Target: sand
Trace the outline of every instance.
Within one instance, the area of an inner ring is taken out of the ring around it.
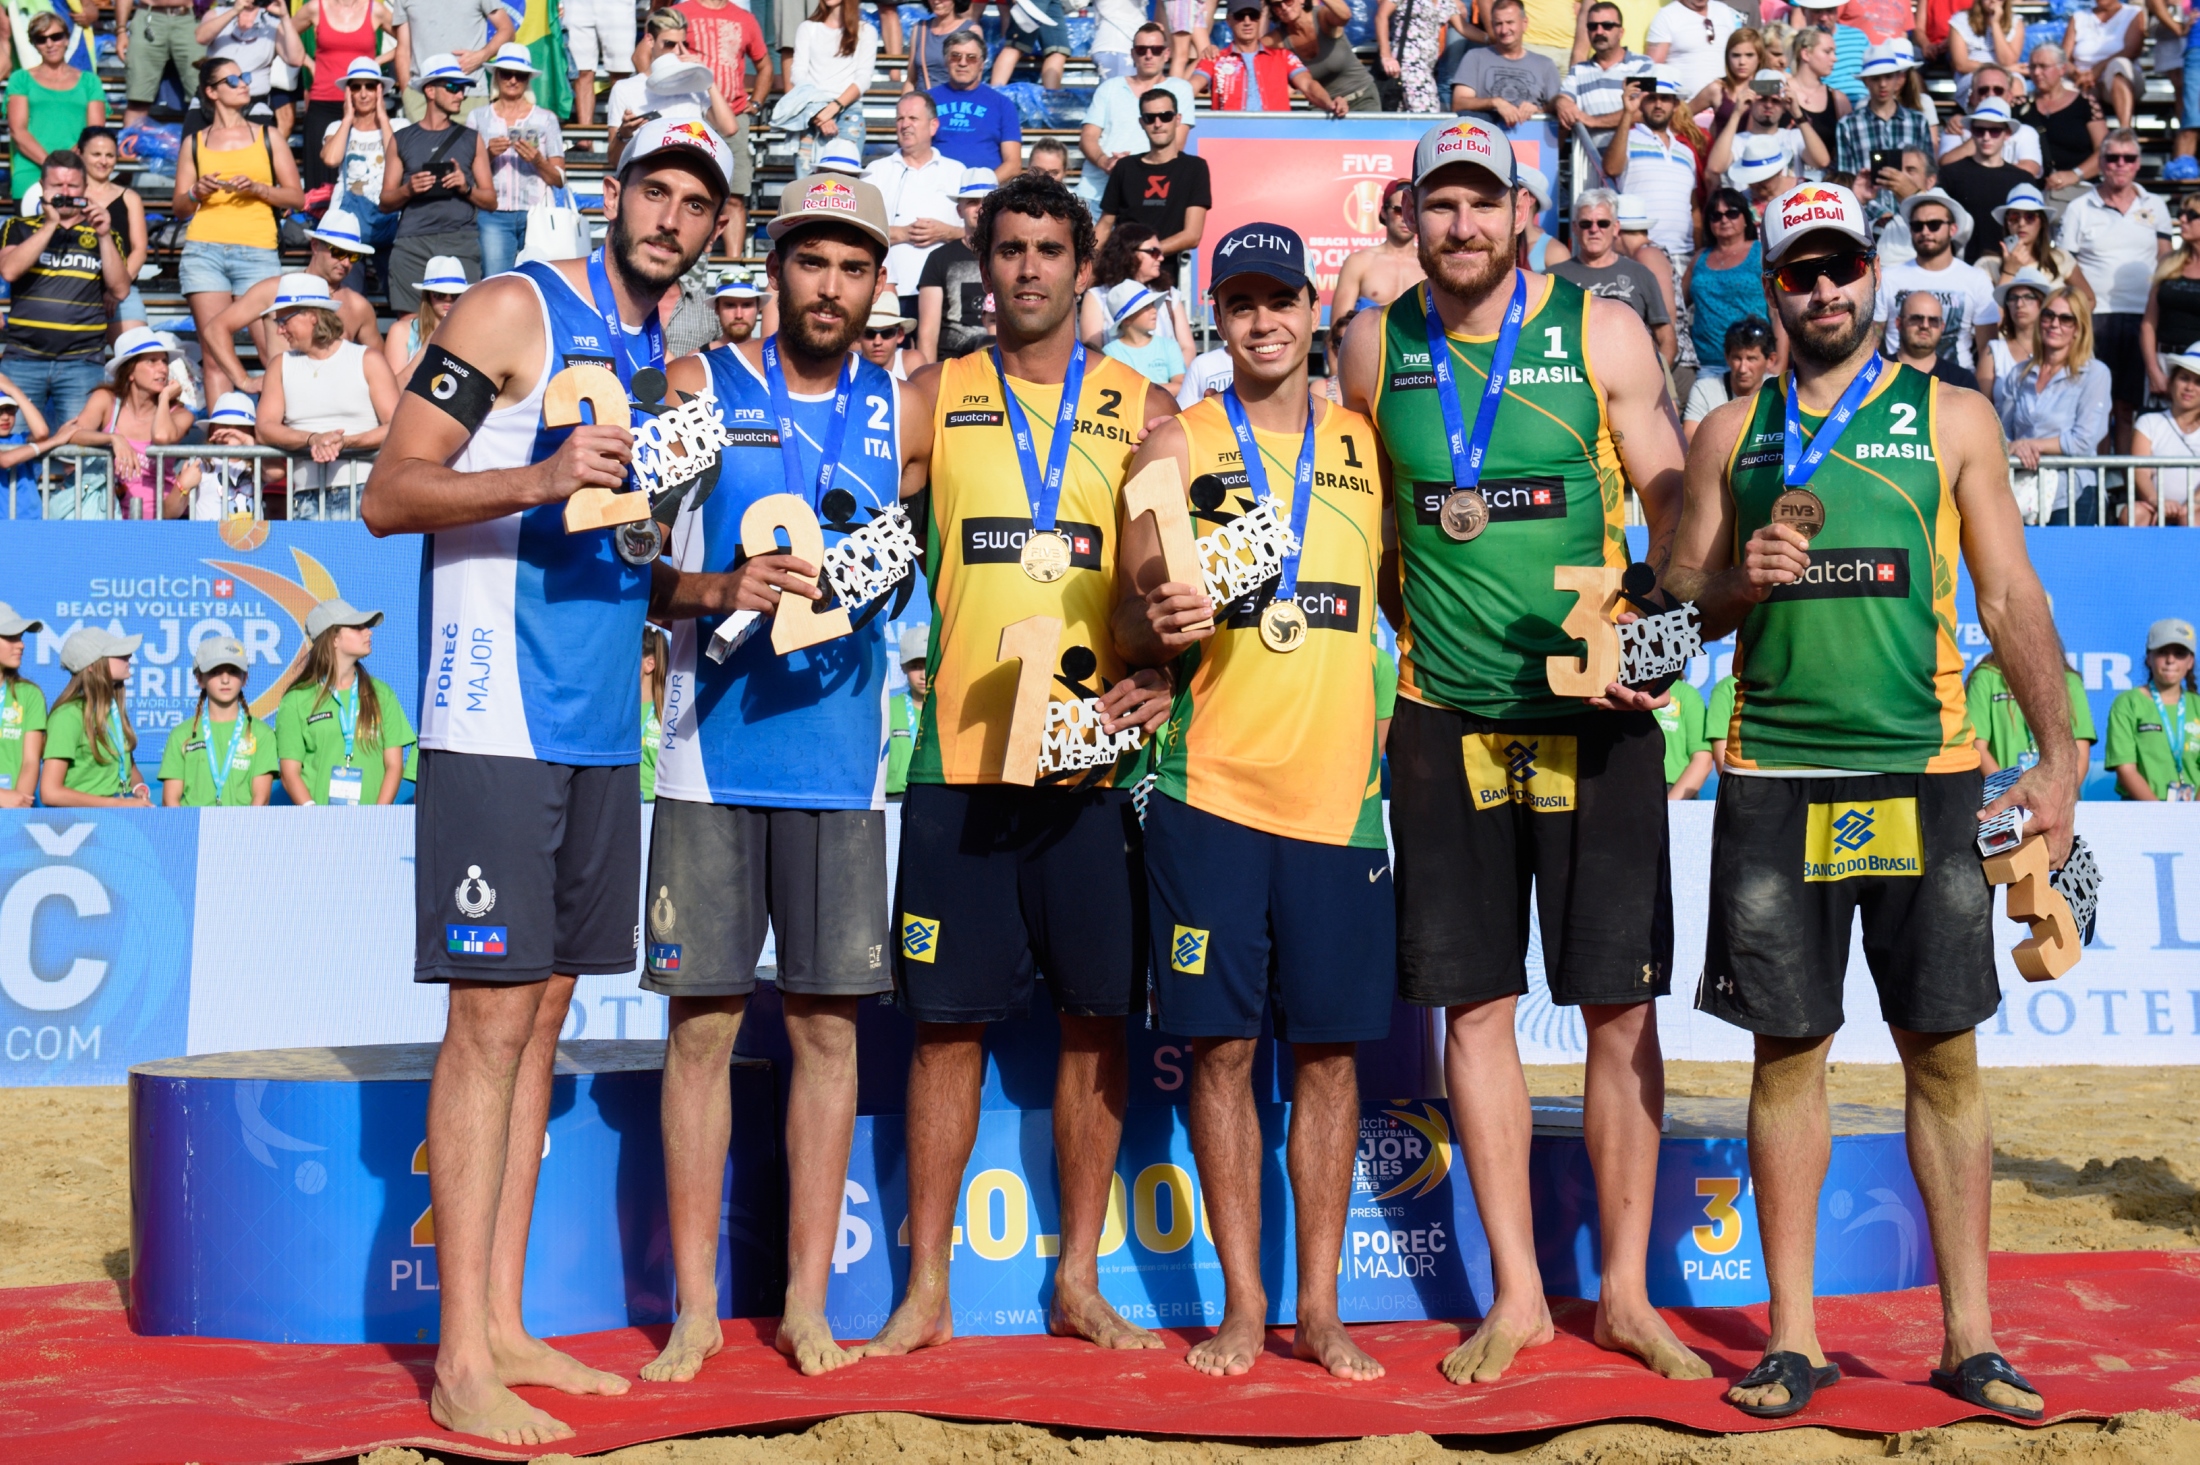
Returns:
[[[1297,1447],[1095,1436],[1016,1425],[957,1425],[906,1415],[845,1416],[800,1431],[762,1437],[726,1436],[665,1442],[587,1458],[624,1465],[844,1465],[887,1460],[903,1465],[1412,1465],[1441,1461],[1448,1465],[1669,1465],[1860,1461],[1893,1458],[1957,1465],[2200,1465],[2200,1422],[2149,1413],[2035,1430],[1979,1422],[1891,1437],[1807,1428],[1720,1438],[1643,1423],[1600,1425],[1540,1436],[1475,1441],[1412,1435]],[[1987,1069],[1996,1138],[1992,1245],[2003,1251],[2183,1249],[2200,1245],[2200,1067]],[[127,1103],[121,1088],[0,1089],[0,1287],[125,1278],[128,1273]],[[1900,1106],[1901,1072],[1892,1066],[1843,1064],[1829,1074],[1829,1097],[1835,1101]],[[1746,1097],[1749,1073],[1743,1064],[1672,1063],[1668,1087],[1675,1096]],[[1579,1067],[1531,1067],[1531,1089],[1540,1094],[1579,1094]],[[385,1449],[361,1465],[459,1465],[465,1456]]]

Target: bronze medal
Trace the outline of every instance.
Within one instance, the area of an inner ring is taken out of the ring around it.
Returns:
[[[1445,534],[1456,542],[1468,542],[1479,536],[1489,523],[1489,515],[1486,501],[1477,489],[1468,488],[1457,490],[1445,498],[1440,510],[1440,526]]]
[[[1025,574],[1033,580],[1042,583],[1052,583],[1061,579],[1072,566],[1072,552],[1068,539],[1058,532],[1034,529],[1027,537],[1020,551],[1020,564]]]
[[[1271,602],[1261,613],[1258,630],[1262,641],[1270,650],[1281,653],[1294,651],[1304,644],[1308,630],[1308,618],[1297,601],[1280,599]]]
[[[1789,489],[1778,496],[1772,506],[1770,520],[1771,524],[1784,524],[1796,530],[1807,540],[1812,540],[1825,528],[1826,512],[1822,499],[1806,488],[1797,487]]]

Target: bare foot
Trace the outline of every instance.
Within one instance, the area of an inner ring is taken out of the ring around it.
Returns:
[[[841,1348],[821,1314],[804,1309],[798,1309],[790,1304],[782,1318],[775,1340],[779,1351],[796,1361],[804,1376],[816,1376],[858,1362],[862,1354]]]
[[[2022,1391],[1999,1381],[1991,1381],[1982,1386],[1981,1392],[1988,1400],[2002,1407],[2023,1410],[2036,1410],[2044,1408],[2043,1396]]]
[[[679,1315],[665,1346],[657,1358],[641,1367],[640,1375],[645,1381],[678,1383],[690,1381],[697,1375],[703,1363],[722,1349],[723,1338],[719,1320],[713,1313],[698,1314],[683,1310]]]
[[[944,1277],[935,1284],[921,1285],[913,1278],[903,1300],[877,1336],[851,1351],[856,1358],[905,1355],[923,1348],[945,1344],[953,1338],[952,1307]]]
[[[1194,1345],[1187,1354],[1187,1362],[1196,1370],[1213,1377],[1233,1377],[1245,1375],[1251,1370],[1264,1348],[1265,1326],[1259,1314],[1239,1317],[1226,1316],[1222,1326],[1214,1337]]]
[[[1336,1377],[1350,1381],[1369,1381],[1384,1376],[1384,1367],[1353,1343],[1342,1324],[1333,1317],[1316,1322],[1301,1321],[1294,1330],[1294,1357],[1320,1364]]]
[[[539,1445],[570,1438],[576,1433],[571,1427],[520,1399],[501,1383],[490,1382],[476,1388],[448,1390],[440,1380],[434,1385],[428,1405],[435,1424],[451,1432],[486,1438],[504,1445]]]
[[[508,1387],[526,1385],[550,1387],[572,1395],[623,1396],[630,1388],[629,1379],[590,1367],[534,1337],[524,1334],[506,1341],[492,1340],[491,1349],[499,1382]]]
[[[1445,1377],[1455,1384],[1494,1382],[1501,1378],[1520,1350],[1548,1343],[1554,1335],[1547,1306],[1538,1298],[1532,1319],[1519,1322],[1494,1311],[1484,1318],[1475,1333],[1443,1359],[1440,1367]]]
[[[1088,1288],[1066,1289],[1058,1280],[1049,1311],[1049,1332],[1055,1336],[1081,1337],[1103,1348],[1116,1349],[1157,1349],[1164,1346],[1163,1340],[1156,1334],[1127,1320],[1095,1290]]]
[[[1787,1403],[1791,1396],[1786,1386],[1781,1383],[1746,1388],[1734,1387],[1726,1391],[1725,1398],[1731,1403],[1762,1408],[1776,1407]],[[1775,1349],[1767,1342],[1766,1357],[1776,1351],[1793,1351],[1803,1354],[1814,1370],[1826,1366],[1827,1360],[1814,1341],[1809,1346],[1786,1350]]]
[[[1679,1341],[1661,1315],[1646,1305],[1608,1309],[1605,1301],[1598,1302],[1593,1340],[1602,1348],[1633,1353],[1664,1378],[1679,1380],[1708,1378],[1713,1375],[1709,1365]]]

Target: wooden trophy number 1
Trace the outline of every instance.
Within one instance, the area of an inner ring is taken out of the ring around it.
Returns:
[[[2031,935],[2011,951],[2013,962],[2027,981],[2055,980],[2076,965],[2082,954],[2082,942],[2076,919],[2065,896],[2050,884],[2051,871],[2045,835],[2033,835],[2009,852],[1984,859],[1984,871],[1990,885],[2009,885],[2005,911],[2011,920],[2028,925]]]
[[[632,415],[626,391],[614,373],[600,365],[568,365],[552,377],[546,388],[543,401],[543,422],[549,429],[582,425],[581,405],[585,402],[592,408],[595,424],[632,428]],[[564,506],[564,526],[568,535],[648,520],[651,511],[648,495],[640,491],[622,492],[600,487],[585,487],[574,491]]]
[[[1551,656],[1546,659],[1548,684],[1554,694],[1564,697],[1594,698],[1603,696],[1619,675],[1621,658],[1618,631],[1612,615],[1620,599],[1623,570],[1610,566],[1554,566],[1554,590],[1576,592],[1576,602],[1561,624],[1562,632],[1585,643],[1587,656]]]
[[[1019,620],[1002,629],[997,655],[997,662],[1020,661],[1001,773],[1002,782],[1029,787],[1036,783],[1063,623],[1059,617],[1041,615]]]
[[[1180,470],[1173,456],[1155,460],[1125,484],[1122,493],[1127,522],[1134,522],[1143,514],[1152,513],[1168,580],[1204,592],[1206,587]],[[1212,619],[1181,628],[1185,634],[1212,628]]]

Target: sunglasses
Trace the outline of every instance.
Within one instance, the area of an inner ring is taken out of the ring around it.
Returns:
[[[2074,328],[2077,322],[2076,314],[2066,311],[2043,311],[2041,317],[2042,326],[2051,325],[2061,327]]]
[[[1937,315],[1908,314],[1903,317],[1904,323],[1908,325],[1941,328],[1944,324],[1944,317]]]
[[[381,84],[377,82],[354,81],[346,84],[346,89],[353,92],[376,91],[381,91]]]
[[[878,341],[897,337],[902,334],[902,328],[897,326],[889,328],[880,329],[866,328],[863,334],[866,340]]]
[[[2178,217],[2181,223],[2200,221],[2200,210],[2188,210],[2180,211]]]
[[[1707,214],[1708,218],[1715,221],[1744,218],[1742,211],[1729,207],[1711,209]]]
[[[1951,226],[1951,221],[1945,218],[1917,219],[1913,217],[1911,227],[1913,233],[1938,232],[1947,229]]]
[[[2020,305],[2039,306],[2045,297],[2034,291],[2028,290],[2013,290],[2005,297],[2005,305],[2011,307]]]
[[[1617,31],[1623,29],[1623,22],[1597,22],[1592,20],[1587,23],[1587,29],[1592,32]]]
[[[47,33],[32,37],[34,45],[43,46],[49,44],[58,44],[65,43],[67,39],[66,32],[60,33]]]
[[[2137,166],[2140,161],[2139,154],[2110,154],[2102,153],[2101,158],[2103,165]]]
[[[1135,45],[1132,49],[1134,55],[1149,56],[1163,56],[1168,54],[1169,48],[1165,45]]]
[[[241,74],[232,74],[218,79],[210,83],[211,87],[217,88],[228,87],[248,87],[250,82]]]
[[[1142,123],[1149,126],[1159,123],[1170,123],[1176,121],[1179,115],[1176,109],[1164,112],[1141,112],[1141,119]]]
[[[1997,124],[1974,124],[1972,128],[1973,135],[1978,138],[2001,137],[2008,135],[2009,129]]]
[[[2006,86],[1988,86],[1975,84],[1972,90],[1974,95],[1989,97],[2005,97],[2009,94]]]
[[[1616,221],[1612,220],[1588,219],[1577,218],[1574,222],[1575,228],[1582,231],[1595,231],[1610,230],[1616,228]]]
[[[1770,272],[1774,284],[1786,294],[1806,294],[1812,292],[1821,278],[1838,287],[1847,286],[1861,278],[1874,261],[1876,255],[1866,250],[1848,250],[1810,260],[1779,266]]]

